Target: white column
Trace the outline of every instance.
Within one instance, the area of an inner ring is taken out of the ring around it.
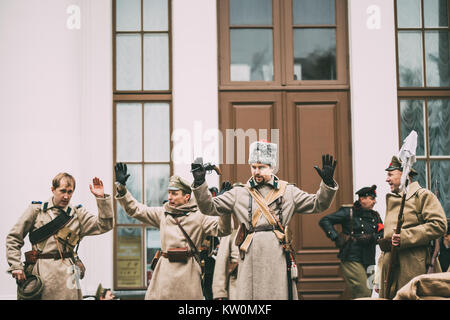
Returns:
[[[172,0],[172,23],[173,37],[172,41],[173,51],[172,55],[173,99],[173,123],[174,137],[179,134],[180,139],[174,142],[174,151],[182,149],[191,154],[181,153],[185,156],[183,161],[174,160],[174,174],[182,176],[192,182],[192,176],[189,171],[191,161],[197,156],[203,156],[205,161],[212,161],[217,163],[218,157],[210,157],[212,148],[218,150],[219,146],[216,140],[209,140],[207,134],[218,133],[218,87],[217,72],[218,68],[217,47],[217,22],[216,1],[206,0]],[[207,176],[207,181],[210,186],[218,186],[218,177],[214,173]]]
[[[349,0],[349,38],[352,126],[353,174],[354,192],[365,186],[377,185],[378,201],[374,209],[378,211],[384,221],[385,213],[385,196],[389,191],[389,187],[385,181],[386,175],[385,169],[391,161],[391,157],[399,151],[398,140],[397,93],[396,70],[394,0]],[[378,259],[380,252],[377,246],[376,260]]]
[[[393,0],[350,0],[349,6],[350,73],[351,87],[352,132],[353,152],[353,174],[355,191],[362,187],[377,184],[378,202],[375,208],[384,216],[385,207],[384,196],[389,190],[387,183],[385,182],[386,174],[384,170],[390,162],[392,156],[398,152],[398,127],[395,37],[394,12]]]

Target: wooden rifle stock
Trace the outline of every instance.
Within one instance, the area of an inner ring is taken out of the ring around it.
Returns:
[[[395,277],[395,273],[399,272],[398,250],[398,246],[392,246],[386,277],[384,281],[385,283],[385,292],[386,298],[390,299],[394,298],[391,295],[391,288]],[[405,185],[404,195],[403,193],[402,200],[400,210],[398,216],[397,225],[395,230],[395,234],[400,234],[403,221],[403,214],[406,198],[406,193],[408,184],[408,180],[407,178]]]

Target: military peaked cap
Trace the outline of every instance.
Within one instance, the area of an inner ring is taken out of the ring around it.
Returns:
[[[376,190],[377,186],[375,185],[370,186],[372,187],[364,187],[359,190],[354,194],[356,194],[360,197],[370,196],[375,197],[377,197]]]
[[[398,170],[403,171],[402,163],[401,161],[397,156],[393,156],[391,162],[387,168],[386,167],[385,171],[389,171]],[[409,175],[414,176],[418,174],[412,167],[409,174]]]

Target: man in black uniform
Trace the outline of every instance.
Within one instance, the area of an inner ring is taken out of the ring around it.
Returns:
[[[372,265],[375,265],[375,252],[377,240],[384,237],[384,229],[380,215],[372,209],[376,203],[376,185],[369,187],[365,187],[357,191],[358,199],[353,205],[344,205],[336,212],[322,218],[319,222],[320,227],[325,231],[327,237],[334,241],[339,249],[338,257],[341,261],[341,266],[345,280],[351,290],[353,298],[370,297],[372,292],[367,283],[367,268]],[[342,224],[342,232],[338,233],[333,226],[337,224]]]

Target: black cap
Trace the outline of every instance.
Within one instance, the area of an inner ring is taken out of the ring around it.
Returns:
[[[359,190],[354,194],[356,194],[360,197],[370,196],[375,197],[377,197],[376,192],[377,185],[373,185],[370,187],[364,187]]]

